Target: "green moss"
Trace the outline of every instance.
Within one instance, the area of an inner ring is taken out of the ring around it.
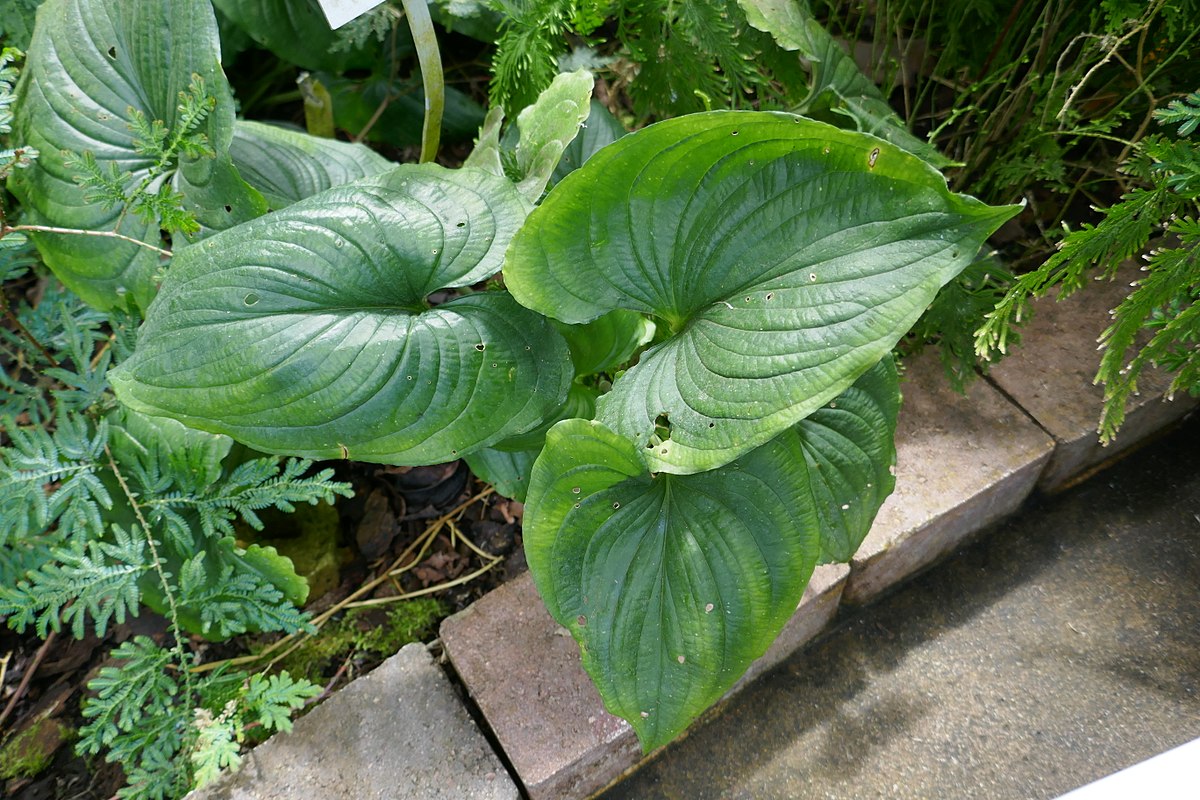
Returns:
[[[51,764],[58,748],[75,737],[75,730],[55,719],[43,718],[7,741],[0,749],[0,781],[18,777],[33,778],[45,771]]]
[[[365,653],[383,658],[394,653],[407,644],[424,640],[432,636],[438,622],[447,615],[449,610],[445,603],[433,598],[418,598],[399,602],[386,608],[357,608],[348,610],[341,618],[326,623],[318,635],[307,640],[294,652],[279,663],[292,676],[320,683],[346,659],[355,654]]]

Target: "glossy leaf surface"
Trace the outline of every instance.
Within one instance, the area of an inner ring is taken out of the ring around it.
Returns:
[[[507,285],[521,304],[571,324],[589,321],[618,307],[652,315],[673,334],[641,356],[600,401],[597,419],[643,448],[651,470],[685,474],[718,467],[774,437],[837,396],[884,356],[917,319],[940,287],[967,265],[982,241],[1018,208],[994,208],[947,190],[944,178],[923,161],[879,139],[789,115],[757,112],[713,112],[672,119],[627,136],[601,151],[554,188],[515,239],[504,266]]]
[[[203,0],[104,2],[100,0],[48,0],[39,11],[39,21],[19,86],[13,139],[37,148],[42,156],[29,168],[15,174],[10,184],[25,208],[25,223],[121,233],[155,246],[161,241],[158,221],[134,215],[123,203],[107,206],[96,198],[94,189],[79,186],[84,153],[93,155],[102,174],[119,178],[126,194],[143,187],[155,192],[164,180],[183,196],[185,208],[196,215],[204,231],[223,229],[266,211],[261,197],[241,181],[225,154],[232,134],[234,103],[221,68],[217,28],[211,5]],[[124,305],[131,296],[143,308],[152,297],[159,256],[152,250],[120,240],[90,236],[38,233],[33,236],[46,262],[61,280],[91,304],[105,308]],[[200,78],[212,110],[189,132],[193,141],[203,138],[214,157],[179,152],[164,167],[137,139],[135,120],[161,121],[170,138],[180,131],[181,96],[193,85],[193,75]],[[157,172],[153,185],[144,185]]]
[[[699,713],[716,701],[769,646],[794,611],[808,581],[819,551],[818,520],[808,486],[806,462],[798,438],[792,431],[720,469],[695,475],[650,474],[636,446],[596,421],[568,420],[550,429],[545,450],[534,466],[524,521],[525,550],[535,582],[552,615],[580,642],[584,665],[596,683],[608,709],[630,721],[646,751],[672,740]]]
[[[900,402],[900,392],[895,364],[890,354],[836,398],[797,424],[794,430],[799,438],[808,466],[810,485],[820,522],[821,538],[821,562],[849,562],[868,533],[881,505],[894,489],[895,479],[893,472],[896,456],[894,439]]]
[[[316,137],[299,131],[240,119],[235,126],[230,155],[243,178],[263,195],[273,209],[278,209],[325,190],[358,179],[385,172],[397,166],[363,145]]]
[[[321,458],[336,457],[401,464],[436,464],[533,428],[564,401],[572,375],[566,344],[547,321],[522,308],[503,292],[468,293],[430,309],[425,298],[437,289],[474,284],[498,270],[506,246],[528,209],[509,181],[476,171],[407,165],[380,176],[332,189],[180,252],[148,315],[135,354],[110,375],[120,400],[146,413],[171,416],[194,427],[222,433],[264,451]]]

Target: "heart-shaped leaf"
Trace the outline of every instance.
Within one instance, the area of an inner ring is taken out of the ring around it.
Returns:
[[[754,112],[709,112],[661,122],[611,144],[554,188],[515,239],[505,262],[506,283],[521,304],[569,323],[585,322],[619,307],[656,316],[673,334],[645,353],[600,402],[597,419],[643,447],[651,470],[686,473],[715,468],[764,443],[837,396],[883,357],[913,324],[941,287],[967,264],[989,234],[1020,209],[1011,206],[996,208],[948,191],[943,177],[922,160],[877,138],[785,114]]]
[[[340,457],[400,464],[438,464],[534,427],[565,400],[572,373],[566,344],[547,320],[527,311],[502,292],[467,294],[430,309],[425,298],[437,289],[470,285],[496,272],[506,246],[528,211],[511,182],[474,170],[449,170],[433,165],[406,165],[384,175],[331,189],[181,251],[148,314],[135,353],[110,375],[120,400],[146,413],[171,416],[197,428],[223,433],[263,451],[323,458]]]
[[[808,464],[810,485],[820,522],[822,562],[849,562],[868,533],[881,505],[894,489],[895,478],[892,472],[896,457],[894,438],[900,401],[899,383],[893,358],[889,355],[861,376],[853,386],[797,424],[795,428]]]
[[[524,547],[535,582],[552,615],[580,642],[583,660],[609,710],[630,721],[646,751],[672,740],[696,716],[726,692],[754,659],[762,655],[796,609],[819,552],[818,521],[808,486],[806,461],[797,436],[792,431],[720,469],[695,475],[650,474],[636,446],[598,422],[567,420],[550,429],[545,449],[534,466],[524,520]]]
[[[244,179],[264,196],[273,209],[278,209],[329,188],[388,171],[397,166],[365,146],[312,136],[302,132],[240,119],[236,125],[230,151],[231,158]]]
[[[220,65],[218,32],[211,5],[205,0],[131,0],[117,3],[100,0],[49,0],[39,9],[39,20],[18,89],[14,129],[15,140],[39,149],[40,159],[14,175],[9,185],[22,202],[26,223],[94,231],[116,231],[150,245],[160,243],[160,221],[152,214],[136,214],[114,194],[158,193],[164,184],[182,196],[182,210],[195,216],[202,230],[222,229],[264,212],[263,199],[240,179],[225,153],[232,135],[234,103]],[[59,278],[91,304],[106,308],[123,305],[131,298],[144,308],[152,297],[159,256],[151,249],[118,239],[41,232],[32,235],[42,256]],[[158,146],[152,143],[155,122],[162,122]],[[97,183],[109,183],[108,203]],[[92,178],[90,187],[78,184],[77,179]]]

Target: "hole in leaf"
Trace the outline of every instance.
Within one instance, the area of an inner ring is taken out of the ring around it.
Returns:
[[[737,136],[739,132],[736,130],[735,130],[731,132],[732,137],[733,136]]]
[[[871,152],[868,157],[868,162],[870,170],[875,168],[877,160],[880,154],[880,148],[876,147]]]
[[[620,503],[615,501],[612,505],[613,509],[616,510],[620,508]]]
[[[223,206],[226,213],[232,213],[233,209],[231,205],[227,204]]]
[[[456,228],[461,228],[465,227],[466,223],[462,221],[459,221],[461,222],[456,223]]]
[[[479,343],[474,346],[477,351],[482,352],[485,350],[486,346],[484,343]]]
[[[115,46],[110,46],[107,50],[107,54],[109,58],[114,59],[116,58],[116,50]]]
[[[252,306],[256,304],[260,301],[260,296],[253,292],[247,293],[244,298],[244,304],[247,306]]]

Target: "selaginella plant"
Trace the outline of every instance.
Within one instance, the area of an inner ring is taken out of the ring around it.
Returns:
[[[232,211],[176,242],[168,270],[123,261],[79,258],[73,240],[44,236],[49,266],[113,306],[130,297],[147,312],[134,352],[109,373],[119,401],[138,414],[169,418],[273,454],[416,465],[463,459],[527,503],[524,535],[530,569],[550,611],[580,643],[585,665],[611,711],[629,720],[647,750],[670,740],[725,691],[768,646],[794,610],[816,563],[849,559],[893,485],[894,431],[900,392],[890,352],[943,285],[971,263],[987,236],[1016,212],[952,193],[933,166],[894,143],[787,113],[716,110],[667,120],[628,135],[590,137],[595,153],[571,142],[590,112],[591,77],[582,72],[560,76],[517,120],[516,146],[508,147],[495,109],[464,167],[378,165],[283,198],[271,214],[238,220]],[[208,168],[245,202],[230,208],[263,208],[268,189],[230,154],[235,131],[218,68],[130,59],[119,31],[153,23],[95,0],[50,0],[37,36],[89,51],[54,75],[83,63],[115,86],[140,103],[139,83],[187,93],[196,72],[215,101],[202,122],[206,152],[182,152],[157,175],[175,184],[181,208],[207,208],[209,187],[189,177]],[[84,137],[97,123],[42,98],[56,91],[32,59],[24,132],[51,131],[39,148],[89,150]],[[17,186],[38,215],[74,214],[41,198],[43,191],[87,192],[61,180],[66,163],[57,156],[37,162]],[[213,29],[200,0],[176,0],[172,37],[189,42]],[[79,14],[120,18],[79,45],[67,35]],[[136,162],[128,115],[110,155],[121,164]],[[138,191],[149,172],[122,166],[122,192]],[[563,177],[555,168],[569,145],[580,168]],[[144,112],[150,120],[175,114],[161,105]],[[157,226],[137,235],[158,242]]]

